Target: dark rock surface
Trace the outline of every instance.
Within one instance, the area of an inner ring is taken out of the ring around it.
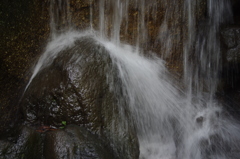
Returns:
[[[97,136],[90,133],[90,132],[83,128],[75,125],[70,125],[68,126],[62,130],[58,130],[50,132],[47,133],[45,138],[44,147],[44,158],[47,159],[60,159],[58,158],[65,159],[117,159],[120,157],[114,156],[114,152],[110,149],[109,145],[106,145],[103,140],[100,140]]]
[[[138,158],[139,150],[138,145],[138,141],[128,108],[118,104],[121,97],[116,95],[113,91],[110,90],[110,86],[107,80],[111,79],[114,85],[119,86],[119,91],[121,91],[121,84],[117,76],[117,71],[113,65],[107,51],[96,41],[90,37],[86,37],[76,40],[74,45],[59,52],[59,55],[49,64],[38,73],[30,85],[23,98],[21,105],[25,123],[30,126],[49,125],[60,128],[62,121],[66,121],[69,124],[74,124],[83,126],[104,140],[106,144],[111,146],[115,154],[121,158]]]
[[[62,129],[57,129],[43,133],[38,133],[35,129],[25,126],[20,127],[16,137],[0,141],[0,159],[61,159],[121,159],[117,156],[114,156],[114,153],[110,147],[102,139],[91,133],[87,130],[85,128],[74,125],[69,125]]]
[[[42,146],[43,142],[41,134],[36,132],[36,131],[29,127],[23,126],[20,129],[19,127],[19,132],[16,134],[15,138],[11,138],[3,140],[0,141],[0,158],[3,159],[33,159],[31,158],[38,159],[42,159]]]
[[[221,32],[223,39],[223,41],[227,48],[230,49],[236,48],[240,43],[240,28],[236,27],[229,27],[227,28],[221,31],[223,32]]]

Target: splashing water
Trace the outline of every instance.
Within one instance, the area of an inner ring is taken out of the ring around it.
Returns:
[[[92,29],[84,32],[75,31],[60,27],[61,32],[56,32],[56,19],[61,19],[51,11],[52,40],[48,45],[45,52],[40,58],[26,87],[26,90],[40,70],[47,66],[65,49],[74,46],[76,40],[87,36],[92,38],[101,45],[106,48],[114,65],[118,70],[118,77],[122,82],[122,89],[123,95],[118,94],[121,99],[118,106],[121,107],[127,102],[133,119],[137,129],[140,146],[140,159],[237,159],[240,155],[240,125],[224,111],[220,103],[214,99],[217,83],[217,76],[216,72],[220,69],[220,48],[217,36],[217,32],[221,23],[225,21],[224,15],[226,14],[230,16],[229,5],[228,1],[215,0],[213,5],[213,0],[207,1],[209,19],[204,22],[204,29],[209,33],[206,35],[196,30],[196,17],[193,16],[198,3],[190,0],[185,0],[182,13],[186,18],[188,22],[188,27],[185,41],[183,47],[184,81],[178,83],[175,81],[174,76],[170,74],[165,66],[165,61],[153,54],[146,56],[142,55],[140,44],[140,40],[144,39],[148,39],[145,27],[145,12],[149,6],[145,0],[138,0],[138,7],[141,15],[137,16],[138,26],[138,36],[135,42],[135,47],[121,43],[120,35],[121,25],[124,19],[127,20],[128,10],[129,5],[135,1],[128,0],[124,2],[120,0],[115,1],[107,0],[100,0],[99,5],[99,17],[100,21],[99,26],[99,32],[93,30],[92,24],[90,25]],[[114,7],[114,12],[113,16],[114,24],[109,38],[106,27],[107,24],[104,9],[105,7]],[[167,30],[167,33],[174,29],[166,22],[171,15],[171,8],[166,8],[165,17],[159,29],[160,37],[163,30]],[[166,40],[160,41],[164,47],[161,50],[167,54],[174,48],[173,44],[174,39],[166,34]],[[111,73],[106,73],[111,90],[118,95],[111,78],[113,78]],[[194,54],[196,58],[190,61],[188,57]],[[69,14],[67,10],[64,10],[65,18]],[[65,6],[70,7],[68,2],[63,1]],[[158,1],[153,0],[148,4],[153,4]],[[180,5],[176,3],[175,7],[179,9]],[[180,89],[180,85],[184,85],[185,89]],[[50,5],[54,6],[53,0]],[[70,25],[71,21],[65,22]],[[164,0],[160,3],[166,3]],[[162,55],[163,58],[168,55]]]
[[[119,47],[110,42],[102,42],[104,46],[109,52],[112,59],[119,71],[119,77],[123,83],[124,97],[128,102],[134,119],[138,129],[138,134],[140,145],[141,154],[140,158],[154,159],[158,158],[163,159],[168,159],[183,158],[187,159],[220,158],[237,158],[236,154],[239,147],[237,141],[240,139],[238,135],[239,129],[239,125],[223,112],[219,104],[216,102],[196,98],[192,105],[188,105],[188,97],[178,89],[169,76],[162,60],[155,57],[151,58],[147,58],[135,53],[130,49],[123,46]]]

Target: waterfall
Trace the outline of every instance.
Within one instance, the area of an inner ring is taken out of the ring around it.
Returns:
[[[184,47],[184,75],[186,83],[193,83],[189,86],[189,90],[194,91],[200,98],[204,89],[208,91],[211,99],[212,99],[217,87],[218,81],[218,73],[221,69],[221,55],[219,39],[218,34],[221,24],[228,21],[231,21],[231,16],[230,1],[220,1],[218,0],[213,2],[212,0],[207,1],[207,10],[206,10],[208,18],[204,21],[200,22],[197,27],[196,17],[194,17],[198,3],[189,0],[185,2],[185,13],[187,17],[188,25],[186,39]]]
[[[51,35],[52,39],[56,38],[59,33],[66,31],[70,29],[72,25],[71,22],[71,17],[70,10],[69,1],[63,0],[51,0],[50,3],[50,21],[50,25]]]
[[[218,73],[221,68],[221,56],[218,32],[221,24],[231,18],[230,2],[219,0],[207,0],[206,5],[205,20],[198,20],[197,13],[199,8],[203,1],[184,0],[171,2],[164,0],[99,0],[98,4],[99,24],[95,27],[93,23],[94,15],[94,10],[92,7],[95,2],[91,1],[90,14],[90,22],[89,27],[84,31],[78,30],[73,27],[69,10],[69,3],[67,0],[51,1],[51,39],[35,67],[33,73],[25,90],[26,90],[40,70],[51,64],[53,60],[66,48],[70,48],[75,45],[75,41],[87,36],[92,38],[107,50],[111,58],[113,66],[117,68],[117,77],[121,82],[121,91],[118,90],[116,84],[112,81],[113,75],[110,71],[105,73],[108,80],[111,91],[119,97],[118,106],[123,107],[127,104],[137,130],[140,147],[140,159],[237,159],[239,155],[240,144],[240,125],[229,114],[225,112],[220,102],[214,98],[218,82]],[[175,50],[180,50],[182,56],[183,78],[179,80],[170,72],[166,66],[167,60]],[[164,15],[158,29],[158,34],[152,46],[145,46],[149,38],[149,31],[147,28],[147,18],[151,16],[153,21],[158,21],[158,17],[154,17],[159,11],[155,8],[160,7],[164,8]],[[128,30],[129,24],[129,7],[133,5],[136,11],[135,19],[132,19],[136,25],[129,40],[125,37],[129,34]],[[160,54],[153,53],[155,44],[161,45]],[[145,50],[151,48],[153,50]],[[179,24],[186,24],[182,26]]]

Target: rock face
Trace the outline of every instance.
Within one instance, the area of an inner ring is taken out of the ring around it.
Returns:
[[[121,159],[117,156],[115,156],[112,150],[109,146],[105,144],[103,140],[98,138],[97,135],[92,134],[87,130],[85,128],[74,125],[70,125],[62,129],[57,130],[48,132],[42,134],[27,126],[23,126],[20,128],[16,138],[7,140],[0,140],[0,158],[3,159],[61,159],[107,159]]]
[[[105,141],[105,144],[110,146],[115,155],[119,158],[127,158],[131,159],[138,158],[139,152],[138,141],[134,127],[130,117],[128,108],[118,104],[118,100],[120,100],[110,88],[108,81],[110,78],[114,84],[119,85],[119,91],[121,91],[121,84],[117,76],[117,71],[113,65],[107,51],[96,41],[90,37],[85,37],[75,41],[74,45],[59,52],[58,56],[37,74],[30,85],[24,96],[21,104],[24,117],[25,123],[31,126],[49,125],[51,126],[60,127],[63,120],[68,124],[75,124],[85,127],[100,138]]]
[[[116,156],[115,157],[113,152],[110,148],[109,145],[107,145],[95,135],[92,134],[85,129],[74,125],[69,125],[71,126],[68,126],[62,130],[53,131],[46,134],[43,153],[45,159],[60,159],[58,158],[65,159],[77,159],[81,158],[86,159],[108,159],[113,158],[120,159],[120,158]]]
[[[228,62],[235,62],[235,63],[239,61],[240,59],[239,55],[240,43],[240,27],[229,27],[225,29],[221,32],[221,34],[223,38],[223,42],[226,48],[225,57]]]
[[[0,72],[2,76],[0,78],[0,132],[2,139],[0,149],[0,158],[51,158],[66,157],[56,150],[58,149],[50,145],[50,140],[60,146],[60,138],[64,137],[64,143],[69,144],[68,148],[61,148],[66,152],[72,150],[71,154],[67,153],[68,157],[72,155],[79,156],[79,149],[83,148],[74,141],[66,142],[74,132],[89,131],[91,137],[87,138],[91,142],[89,147],[80,154],[89,157],[86,152],[96,152],[90,157],[101,158],[138,158],[139,151],[137,137],[134,127],[131,122],[131,118],[126,107],[120,108],[117,103],[119,99],[110,89],[107,81],[106,72],[116,72],[111,75],[113,83],[121,86],[121,82],[117,78],[116,71],[109,57],[104,49],[90,38],[76,41],[75,45],[62,51],[58,57],[50,64],[40,71],[34,79],[26,92],[20,105],[18,103],[22,93],[21,88],[24,87],[30,76],[28,71],[33,63],[42,52],[50,32],[49,21],[49,0],[24,0],[20,1],[15,0],[1,2],[0,7],[0,28],[3,38],[0,42]],[[182,57],[182,46],[185,39],[184,34],[187,34],[187,22],[184,16],[184,0],[173,2],[163,0],[159,1],[152,0],[142,7],[133,0],[129,0],[129,11],[128,18],[123,20],[120,39],[134,45],[140,31],[140,43],[142,48],[156,52],[159,55],[163,55],[164,46],[169,54],[165,56],[170,68],[181,73]],[[90,18],[90,9],[93,9],[93,27],[99,31],[99,1],[77,0],[71,0],[69,5],[72,16],[72,21],[78,30],[84,29],[89,26]],[[22,128],[22,132],[15,145],[12,141],[3,140],[22,121],[27,125],[32,127],[46,125],[59,128],[63,120],[70,124],[75,124],[88,130],[79,130],[80,128],[72,128],[50,133],[43,137],[30,128],[26,127]],[[198,0],[199,7],[195,10],[197,19],[204,19],[205,15],[206,4],[205,0]],[[105,14],[106,16],[110,16],[106,30],[110,30],[114,19],[112,6],[115,4],[108,5]],[[106,149],[102,149],[98,144],[94,145],[92,143],[94,139],[101,144],[110,146]],[[41,151],[45,151],[44,145],[52,148],[44,157]],[[172,45],[166,46],[164,44],[166,37],[170,37],[169,42]],[[26,148],[27,141],[38,144]],[[75,139],[81,143],[82,137],[75,134]],[[109,156],[97,153],[98,151],[109,152]],[[19,147],[16,152],[11,147],[15,147]],[[23,115],[23,120],[19,120],[21,116],[21,112]],[[138,28],[141,22],[141,27],[139,32]],[[147,29],[146,33],[141,31]],[[117,90],[121,92],[121,87]],[[159,27],[161,31],[159,35]],[[36,155],[32,154],[33,151]]]
[[[42,146],[43,142],[41,134],[30,128],[25,126],[21,126],[23,127],[19,128],[19,132],[16,133],[16,137],[14,138],[7,139],[3,140],[0,141],[0,158],[3,159],[28,159],[32,158],[37,159],[42,159]]]

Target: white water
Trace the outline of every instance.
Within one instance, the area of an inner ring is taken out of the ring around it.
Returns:
[[[75,45],[74,41],[86,36],[90,36],[107,49],[114,65],[118,68],[118,76],[121,80],[123,84],[123,97],[127,102],[137,128],[140,145],[140,158],[145,159],[238,159],[240,148],[240,125],[226,113],[223,110],[221,105],[214,99],[217,83],[216,71],[218,71],[220,66],[220,52],[216,32],[219,29],[220,23],[225,20],[220,18],[228,7],[226,2],[216,1],[213,5],[213,0],[208,0],[208,13],[210,18],[207,20],[205,28],[208,34],[200,36],[195,30],[196,20],[193,13],[197,7],[197,3],[189,0],[185,0],[184,10],[189,24],[188,29],[187,39],[184,43],[184,80],[176,82],[173,75],[170,74],[165,66],[165,62],[155,55],[143,56],[139,44],[139,39],[143,37],[147,39],[147,35],[140,35],[140,33],[146,34],[143,12],[146,8],[146,1],[139,0],[139,6],[141,14],[138,18],[139,25],[138,30],[138,36],[135,47],[123,44],[120,39],[120,26],[123,19],[127,19],[127,10],[129,1],[124,2],[119,0],[115,1],[116,2],[100,0],[99,19],[100,17],[99,33],[92,30],[81,32],[62,29],[64,33],[52,31],[52,41],[47,45],[45,53],[40,58],[34,69],[33,74],[26,88],[27,89],[31,82],[40,70],[51,64],[52,60],[57,57],[60,51]],[[108,7],[114,7],[113,19],[115,19],[113,27],[110,37],[107,37],[106,24],[107,19],[104,14],[104,8],[108,2],[111,2]],[[162,41],[165,47],[161,50],[168,53],[174,48],[172,38],[167,36],[166,42]],[[159,30],[171,30],[166,22],[171,14],[167,7],[165,18]],[[115,87],[111,80],[111,73],[105,73],[109,80],[109,84],[113,92]],[[194,53],[199,56],[198,61],[189,61],[189,56]],[[183,83],[186,89],[183,90],[178,87]],[[204,82],[199,81],[204,77],[200,74],[205,74]],[[197,50],[192,50],[193,46],[196,46]],[[119,103],[120,108],[121,106],[125,103]],[[56,30],[54,24],[52,30]]]
[[[212,100],[208,101],[208,97],[201,99],[197,98],[189,104],[189,100],[187,94],[182,93],[170,78],[162,60],[155,57],[151,58],[144,57],[135,52],[130,47],[118,46],[110,42],[102,42],[104,46],[109,52],[115,65],[117,65],[119,72],[119,78],[123,81],[124,98],[127,99],[134,119],[138,129],[138,135],[140,143],[141,157],[139,158],[156,159],[194,159],[219,158],[230,159],[232,154],[234,159],[237,157],[234,153],[239,150],[239,138],[240,125],[223,113],[221,107],[217,102]]]

